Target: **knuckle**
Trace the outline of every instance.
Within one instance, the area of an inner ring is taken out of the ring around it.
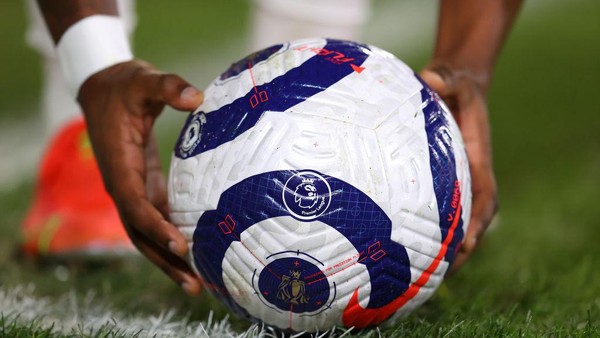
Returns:
[[[168,94],[171,95],[176,92],[179,87],[180,87],[181,81],[179,77],[173,74],[169,73],[162,73],[160,76],[160,86],[163,92]]]

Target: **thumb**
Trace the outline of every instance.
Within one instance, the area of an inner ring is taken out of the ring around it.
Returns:
[[[185,111],[193,111],[203,102],[204,94],[179,76],[172,74],[162,74],[161,76],[159,88],[159,96],[162,101],[168,105],[178,110]]]
[[[436,92],[441,96],[447,95],[449,91],[448,84],[447,82],[441,74],[435,71],[429,69],[425,69],[420,72],[420,77]]]

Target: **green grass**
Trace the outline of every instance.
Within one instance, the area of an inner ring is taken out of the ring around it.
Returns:
[[[600,105],[596,95],[600,88],[600,3],[594,0],[578,0],[563,4],[526,7],[510,38],[499,63],[489,100],[493,132],[495,165],[499,187],[500,209],[498,226],[490,231],[478,252],[459,273],[447,280],[435,296],[406,320],[381,333],[387,337],[600,337],[600,222],[600,136]],[[144,260],[114,266],[104,265],[69,269],[67,281],[60,280],[55,267],[43,267],[15,260],[11,254],[18,240],[17,229],[31,195],[32,183],[25,183],[9,191],[0,191],[0,284],[2,288],[33,282],[37,296],[55,298],[73,290],[83,298],[92,288],[99,299],[108,301],[119,311],[150,315],[173,308],[195,320],[204,320],[212,309],[218,319],[228,312],[207,294],[198,299],[188,298],[160,272]],[[166,2],[144,1],[139,4],[150,18],[140,22],[140,36],[135,40],[140,55],[151,57],[160,65],[184,52],[198,49],[183,33],[171,38],[169,31],[176,28],[189,33],[201,22],[224,23],[208,12],[200,13],[197,21],[191,19],[185,5],[175,20],[151,13],[170,9]],[[22,326],[0,318],[0,337],[58,337],[59,333],[32,325]],[[243,30],[244,13],[225,22],[232,27],[225,35],[235,39],[237,29]],[[209,46],[222,40],[209,31],[198,31],[197,36]],[[174,47],[166,49],[153,42],[155,38],[172,43]],[[378,331],[366,331],[349,336],[377,337]],[[241,332],[248,325],[235,319],[232,324]],[[30,93],[24,101],[15,100],[12,104],[19,106],[31,98]],[[171,148],[170,140],[163,142],[166,154]],[[216,4],[214,9],[223,11],[225,4]],[[414,59],[411,64],[423,64],[424,59]]]
[[[151,1],[138,1],[138,29],[134,40],[136,55],[141,58],[150,60],[159,66],[163,65],[174,59],[200,52],[209,52],[244,36],[247,26],[248,1],[238,0],[214,1],[198,5],[198,1],[192,0],[178,1],[177,6],[167,1],[151,0]]]
[[[31,104],[31,100],[39,95],[40,72],[41,68],[40,60],[33,50],[29,49],[24,43],[25,33],[25,8],[24,1],[1,1],[0,6],[0,12],[2,16],[0,23],[0,40],[2,44],[0,52],[0,122],[17,117],[22,114],[30,114],[36,104]]]
[[[11,337],[15,338],[36,337],[42,338],[49,337],[58,337],[58,335],[54,333],[52,328],[42,328],[38,326],[36,322],[31,322],[31,324],[27,326],[22,326],[18,325],[16,321],[10,321],[2,316],[0,319],[0,337]]]

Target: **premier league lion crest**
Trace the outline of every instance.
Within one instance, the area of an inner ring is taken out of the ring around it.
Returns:
[[[264,303],[284,311],[290,311],[307,315],[326,307],[327,303],[332,301],[331,287],[325,275],[318,266],[320,262],[302,252],[290,253],[286,251],[272,255],[269,259],[270,263],[261,271],[256,271],[251,284],[259,286],[254,291],[258,298]]]
[[[314,208],[318,200],[319,195],[317,190],[314,184],[314,179],[304,179],[302,183],[297,186],[294,192],[295,197],[294,200],[297,205],[301,208],[305,209],[309,209]]]
[[[308,303],[309,297],[305,293],[305,281],[300,280],[301,272],[297,270],[290,270],[289,275],[285,275],[281,276],[282,280],[278,288],[277,298],[287,303],[300,304],[304,304]]]

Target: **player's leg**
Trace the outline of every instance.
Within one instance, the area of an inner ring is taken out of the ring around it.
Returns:
[[[41,54],[43,61],[43,83],[41,101],[42,118],[45,125],[47,143],[41,160],[33,199],[22,225],[23,241],[22,250],[29,256],[41,256],[64,257],[76,255],[117,255],[134,252],[133,247],[120,221],[116,208],[104,188],[88,139],[84,120],[77,103],[67,88],[58,64],[52,41],[35,0],[26,0],[29,23],[27,34],[27,42]],[[134,24],[134,1],[124,0],[119,3],[120,12],[131,32]]]

